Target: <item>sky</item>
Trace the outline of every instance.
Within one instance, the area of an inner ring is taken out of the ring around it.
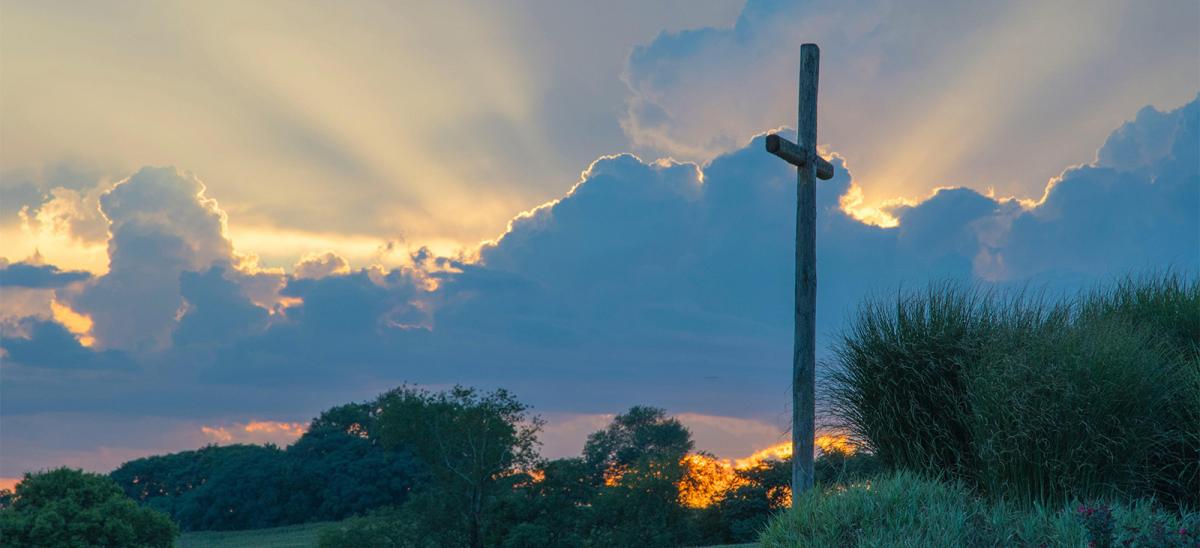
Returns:
[[[692,428],[699,447],[725,457],[744,456],[786,437],[790,374],[795,178],[793,168],[763,151],[763,135],[793,125],[799,45],[814,41],[822,47],[818,143],[838,173],[818,187],[818,356],[823,360],[859,301],[940,280],[1072,292],[1131,273],[1200,270],[1200,9],[1196,2],[891,2],[885,1],[441,2],[420,7],[383,2],[115,2],[92,4],[4,1],[0,6],[0,479],[61,464],[105,472],[131,458],[215,443],[289,443],[322,408],[371,397],[401,383],[509,388],[547,419],[544,455],[578,454],[585,436],[634,403],[666,407]]]

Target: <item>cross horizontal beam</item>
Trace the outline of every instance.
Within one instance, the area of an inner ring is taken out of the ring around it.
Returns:
[[[808,160],[808,154],[807,150],[777,134],[771,134],[766,137],[766,150],[797,167],[804,167]],[[834,172],[834,168],[828,161],[816,154],[812,154],[816,176],[820,179],[825,180],[832,179]]]

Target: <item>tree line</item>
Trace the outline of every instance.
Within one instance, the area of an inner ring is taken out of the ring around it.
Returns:
[[[285,449],[270,445],[226,445],[142,458],[127,462],[105,477],[64,469],[27,476],[14,493],[0,497],[0,524],[7,539],[27,539],[26,545],[36,545],[38,515],[74,496],[69,488],[49,497],[32,495],[50,474],[73,474],[106,485],[122,499],[166,520],[156,521],[138,513],[140,522],[157,524],[144,546],[170,546],[177,531],[253,529],[320,521],[335,522],[321,532],[321,546],[544,546],[676,546],[752,541],[774,512],[787,504],[790,462],[771,460],[741,471],[718,467],[712,456],[697,451],[689,429],[661,409],[636,405],[590,436],[578,457],[547,460],[538,454],[541,419],[509,392],[456,387],[437,393],[403,385],[372,400],[333,407],[312,420],[306,433]],[[818,476],[826,481],[871,471],[872,457],[832,451],[819,460]],[[81,514],[59,516],[59,522],[79,521]]]

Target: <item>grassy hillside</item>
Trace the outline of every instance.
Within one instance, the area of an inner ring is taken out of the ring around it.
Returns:
[[[330,522],[313,523],[283,527],[241,531],[207,532],[196,532],[184,533],[179,539],[177,546],[184,548],[308,548],[317,546],[319,530]]]

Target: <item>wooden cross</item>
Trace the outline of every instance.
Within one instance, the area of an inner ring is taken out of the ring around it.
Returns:
[[[793,143],[775,134],[767,135],[766,150],[796,166],[798,186],[795,257],[796,261],[793,373],[792,468],[792,503],[795,508],[799,496],[814,485],[813,459],[815,427],[815,329],[816,273],[815,251],[816,205],[815,177],[825,180],[832,178],[834,167],[816,153],[818,75],[819,69],[819,47],[815,44],[803,44],[801,48],[797,136],[799,143]]]

